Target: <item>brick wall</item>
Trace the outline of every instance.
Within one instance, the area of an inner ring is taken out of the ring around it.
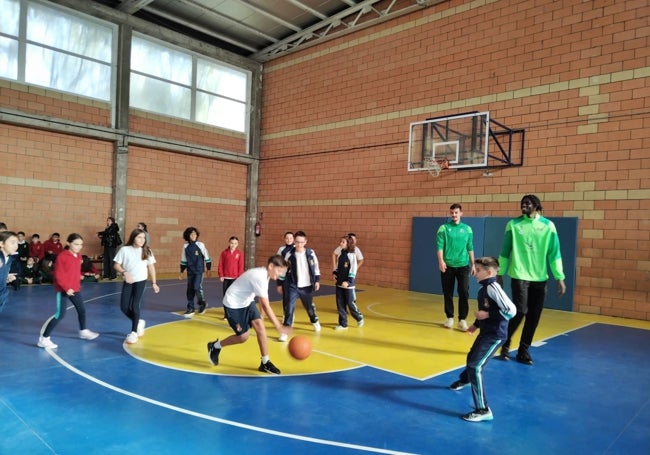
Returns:
[[[650,8],[647,1],[454,1],[442,4],[272,61],[265,65],[260,206],[264,214],[264,231],[258,245],[258,261],[278,248],[285,230],[304,229],[310,242],[329,269],[329,257],[342,233],[356,231],[366,259],[359,282],[408,289],[410,252],[411,220],[414,216],[445,216],[451,203],[462,202],[466,216],[518,216],[521,196],[530,192],[540,196],[547,216],[579,216],[576,311],[649,320],[650,262],[650,185],[645,175],[650,167]],[[508,127],[526,128],[525,166],[494,171],[491,178],[482,177],[482,171],[448,171],[435,179],[424,173],[407,173],[409,122],[475,110],[490,111],[491,116]]]
[[[93,256],[102,252],[97,232],[104,228],[106,217],[113,215],[113,190],[114,146],[113,142],[27,127],[0,123],[0,158],[3,164],[0,174],[0,199],[3,208],[0,218],[12,230],[25,232],[28,240],[33,233],[39,233],[43,242],[54,232],[60,232],[63,241],[71,231],[80,233],[85,241],[83,253]],[[148,225],[156,258],[158,273],[176,276],[179,268],[183,229],[191,225],[197,227],[210,253],[217,259],[220,251],[226,248],[229,236],[239,236],[243,250],[247,185],[247,166],[149,148],[130,146],[128,158],[126,216],[121,232],[124,242],[138,222],[143,221]],[[106,104],[15,83],[0,82],[0,106],[13,112],[23,112],[28,116],[51,118],[59,124],[110,126],[110,107]],[[132,120],[132,133],[195,144],[218,145],[220,149],[238,153],[246,152],[246,142],[242,134],[231,134],[212,128],[135,111]]]

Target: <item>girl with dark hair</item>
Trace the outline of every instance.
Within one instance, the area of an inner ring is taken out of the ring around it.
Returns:
[[[121,273],[124,277],[120,303],[121,310],[131,321],[131,331],[126,338],[126,344],[137,343],[138,339],[145,334],[145,320],[140,318],[142,300],[148,276],[151,276],[153,283],[152,287],[155,293],[159,293],[159,288],[156,282],[155,259],[153,254],[146,241],[146,231],[139,229],[134,229],[131,233],[127,242],[118,252],[114,260],[114,269],[117,273]]]
[[[93,340],[100,335],[86,328],[86,314],[84,302],[80,292],[81,269],[82,259],[79,253],[83,247],[83,237],[75,232],[68,236],[66,248],[58,255],[53,274],[53,284],[56,291],[56,313],[48,322],[37,343],[38,347],[53,349],[58,346],[50,340],[51,332],[66,314],[67,306],[62,297],[67,297],[77,310],[79,327],[79,338],[86,340]]]

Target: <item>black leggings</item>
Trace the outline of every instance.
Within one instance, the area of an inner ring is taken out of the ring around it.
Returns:
[[[137,332],[137,328],[140,317],[140,307],[146,284],[146,280],[133,283],[128,283],[124,282],[122,288],[120,306],[122,311],[132,322],[132,332]]]
[[[86,327],[86,317],[85,306],[81,294],[78,292],[72,295],[68,295],[63,292],[56,292],[56,299],[57,311],[46,327],[43,333],[43,337],[49,337],[51,333],[61,319],[63,319],[67,311],[67,307],[62,297],[67,297],[72,303],[76,309],[77,313],[80,330],[84,330]]]

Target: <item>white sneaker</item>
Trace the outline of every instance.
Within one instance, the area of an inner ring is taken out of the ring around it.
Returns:
[[[51,341],[50,337],[46,337],[40,336],[37,345],[42,348],[49,349],[54,349],[58,347],[58,345],[57,345]]]
[[[285,333],[281,333],[278,338],[279,341],[282,342],[286,342],[288,339],[288,335]]]
[[[140,337],[144,336],[145,334],[145,329],[146,321],[142,319],[141,318],[138,322],[137,329],[137,336]]]
[[[314,324],[313,322],[314,331],[316,332],[320,332],[321,330],[321,326],[319,322],[315,322]]]
[[[468,326],[466,321],[464,320],[460,320],[458,324],[458,328],[462,331],[466,331],[468,330]]]
[[[79,338],[86,340],[93,340],[99,336],[99,333],[94,332],[88,329],[84,329],[79,331]]]
[[[454,324],[454,319],[452,318],[448,318],[444,324],[444,327],[447,328],[452,328]]]
[[[130,332],[126,337],[126,343],[129,344],[134,344],[138,342],[138,336],[136,332]]]
[[[365,323],[365,319],[363,317],[361,320],[357,321],[357,327],[363,327]]]
[[[348,329],[348,327],[340,326],[342,325],[337,325],[334,329],[334,330],[339,331],[343,331]]]

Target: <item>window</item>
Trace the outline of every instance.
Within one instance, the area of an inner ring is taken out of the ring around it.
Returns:
[[[247,117],[249,98],[249,73],[140,36],[134,35],[132,44],[131,63],[131,82],[130,103],[132,107],[212,125],[240,132],[247,131]]]
[[[0,10],[3,18],[0,22],[0,77],[107,101],[111,100],[112,74],[114,55],[115,26],[92,18],[50,7],[35,2],[14,0],[0,0]],[[20,8],[26,8],[24,26],[20,21]]]

